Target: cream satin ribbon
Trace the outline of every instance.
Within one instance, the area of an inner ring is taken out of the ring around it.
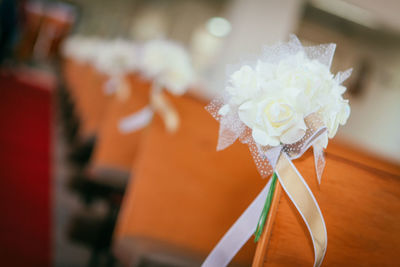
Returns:
[[[276,166],[275,171],[278,176],[279,181],[282,187],[289,197],[301,215],[310,233],[314,249],[314,266],[320,266],[323,260],[327,246],[327,233],[324,219],[316,200],[307,184],[296,168],[288,157],[286,153],[282,153],[280,156]]]
[[[310,233],[314,249],[314,266],[317,267],[321,265],[327,248],[327,233],[325,223],[321,212],[316,200],[304,179],[290,160],[298,158],[324,134],[327,130],[315,114],[310,114],[305,120],[307,127],[307,131],[304,138],[298,142],[291,145],[272,148],[266,148],[260,152],[264,154],[274,166],[274,170],[277,174],[282,187],[289,197],[301,215]],[[219,242],[203,263],[202,267],[213,267],[226,266],[255,231],[259,217],[265,201],[268,184]],[[238,244],[232,249],[232,243]]]
[[[170,134],[176,132],[179,127],[180,122],[178,114],[176,110],[173,106],[168,100],[163,93],[162,87],[156,82],[153,82],[153,86],[151,92],[151,96],[150,103],[155,112],[158,112],[162,119],[165,125],[166,129]]]
[[[119,80],[117,89],[115,93],[116,93],[116,97],[121,101],[127,101],[129,98],[131,94],[131,90],[130,85],[126,77],[124,76],[122,76]]]
[[[106,95],[111,95],[116,94],[116,97],[121,101],[125,101],[129,98],[131,93],[130,89],[130,85],[125,75],[114,75],[109,78],[108,81],[105,82],[103,86],[103,90]]]

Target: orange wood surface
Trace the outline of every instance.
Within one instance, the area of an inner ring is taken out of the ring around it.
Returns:
[[[189,97],[170,98],[180,114],[181,124],[177,133],[173,134],[167,133],[158,115],[146,132],[141,143],[135,166],[135,175],[131,180],[122,207],[115,235],[115,241],[128,237],[147,237],[190,249],[205,257],[238,217],[256,196],[266,182],[258,174],[247,147],[237,142],[226,150],[219,152],[215,151],[217,140],[218,124],[204,109],[204,103]],[[377,158],[353,147],[334,141],[329,144],[326,158],[327,162],[321,186],[317,184],[313,158],[311,150],[294,162],[300,172],[306,180],[320,205],[326,222],[328,234],[328,250],[322,266],[400,266],[400,262],[397,256],[400,252],[400,166]],[[265,258],[259,262],[266,266],[312,266],[314,258],[312,244],[307,230],[302,220],[284,192],[282,192],[269,238],[257,243],[264,248]],[[234,260],[242,264],[250,265],[255,255],[255,245],[251,239]]]
[[[93,158],[91,163],[92,167],[109,167],[123,170],[130,171],[134,160],[143,130],[139,130],[131,133],[121,133],[118,127],[119,121],[123,118],[132,114],[138,111],[149,104],[149,100],[150,82],[144,80],[138,75],[132,74],[127,76],[130,92],[128,98],[124,99],[114,97],[109,105],[106,115],[105,115],[98,135]]]
[[[104,83],[110,78],[107,75],[99,73],[94,67],[88,64],[84,64],[72,59],[66,59],[64,65],[64,74],[66,79],[66,83],[70,91],[77,109],[76,111],[81,123],[80,134],[84,139],[96,135],[102,122],[105,113],[106,113],[111,96],[104,94]]]
[[[92,72],[92,68],[89,64],[80,62],[74,59],[70,58],[66,58],[64,61],[64,76],[66,81],[67,87],[71,95],[73,101],[75,105],[75,110],[80,122],[81,127],[80,131],[86,131],[88,127],[87,126],[88,117],[90,113],[90,105],[84,103],[88,103],[89,95],[87,88],[89,87],[90,77]]]
[[[84,114],[81,132],[82,136],[94,136],[97,134],[105,113],[108,107],[108,103],[110,102],[111,96],[104,93],[104,85],[108,78],[107,76],[98,72],[94,68],[90,67],[86,75],[85,80],[85,88],[81,88],[84,92],[84,97],[80,99],[82,101],[81,105],[85,107],[86,113]]]
[[[85,64],[74,59],[69,57],[64,57],[63,60],[63,66],[62,68],[64,80],[66,84],[67,89],[71,96],[74,101],[76,101],[80,80],[80,78],[81,74],[85,72],[86,64]]]
[[[326,256],[322,266],[400,266],[400,211],[400,166],[383,161],[365,153],[343,145],[331,143],[327,151],[327,164],[322,180],[322,184],[318,186],[314,170],[314,165],[311,153],[307,153],[300,159],[295,162],[298,169],[308,183],[319,204],[326,222],[328,237],[328,246]],[[277,212],[270,240],[258,243],[266,252],[263,264],[254,266],[312,266],[314,258],[312,244],[307,230],[300,216],[287,196],[283,194],[277,208]]]
[[[178,98],[170,98],[180,117],[180,128],[175,134],[167,133],[163,123],[157,115],[150,127],[146,130],[144,139],[141,144],[135,167],[135,175],[131,178],[122,207],[115,236],[115,243],[126,237],[146,237],[159,240],[194,251],[205,258],[214,246],[261,190],[267,181],[260,178],[247,147],[238,142],[223,151],[217,152],[218,123],[204,109],[205,103],[186,96]],[[251,264],[255,249],[255,243],[251,239],[236,258],[237,263]]]

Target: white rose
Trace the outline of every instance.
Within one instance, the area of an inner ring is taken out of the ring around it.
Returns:
[[[337,131],[339,125],[345,124],[350,113],[350,108],[347,101],[343,101],[342,94],[345,92],[346,88],[337,82],[327,66],[322,64],[316,60],[310,60],[301,52],[295,56],[293,61],[287,60],[281,61],[278,66],[277,77],[285,86],[292,87],[297,87],[303,92],[299,94],[299,104],[297,108],[306,116],[314,112],[318,112],[321,116],[324,123],[328,129],[328,134],[329,138],[333,138]],[[327,140],[323,142],[325,148],[327,144]]]
[[[243,103],[239,108],[239,117],[248,127],[252,129],[252,135],[256,143],[263,145],[277,146],[281,143],[286,144],[294,143],[302,138],[305,134],[306,128],[302,114],[297,113],[294,106],[288,99],[283,98],[265,97],[267,98],[255,99]]]
[[[229,84],[226,89],[232,97],[232,101],[236,103],[236,104],[240,104],[247,100],[252,98],[256,96],[258,89],[258,77],[257,72],[247,65],[243,66],[237,71],[232,74],[229,81]]]
[[[342,96],[346,88],[342,86],[332,79],[331,81],[326,81],[324,85],[320,89],[311,99],[311,105],[318,107],[317,111],[328,130],[328,137],[333,138],[338,130],[338,126],[346,123],[348,118],[350,114],[350,107],[348,103],[348,100],[344,100]],[[328,142],[324,142],[324,146],[325,148]]]
[[[333,138],[336,134],[339,125],[344,125],[347,121],[348,118],[350,114],[350,107],[347,101],[343,100],[342,101],[338,100],[340,101],[334,101],[336,102],[331,104],[334,106],[331,106],[323,111],[324,112],[318,112],[320,113],[322,118],[325,125],[327,126],[328,130],[328,134],[329,138]]]

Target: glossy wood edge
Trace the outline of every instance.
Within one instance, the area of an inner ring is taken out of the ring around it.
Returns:
[[[282,189],[280,185],[279,180],[277,180],[276,187],[273,198],[271,204],[270,210],[265,225],[264,229],[259,241],[258,242],[252,265],[254,267],[260,267],[264,265],[264,261],[268,245],[272,232],[273,224],[276,216],[277,210],[281,196],[281,189]]]

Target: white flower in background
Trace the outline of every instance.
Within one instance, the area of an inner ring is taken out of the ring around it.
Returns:
[[[245,65],[239,70],[232,74],[229,81],[229,85],[226,88],[232,98],[231,101],[236,104],[240,104],[244,101],[255,97],[258,91],[258,76],[256,71],[249,66]],[[245,88],[245,90],[241,90],[240,88]]]
[[[107,74],[111,76],[119,76],[137,69],[139,62],[137,50],[136,46],[133,42],[121,39],[116,39],[105,42],[102,51],[98,55],[94,63],[97,69],[101,72]]]
[[[260,60],[254,67],[247,65],[243,66],[230,76],[226,91],[229,97],[228,103],[220,108],[219,114],[223,116],[231,112],[237,112],[241,121],[252,130],[252,135],[255,142],[261,145],[276,146],[280,144],[290,144],[298,141],[304,136],[306,129],[304,118],[312,113],[318,113],[328,130],[328,134],[319,140],[320,146],[327,147],[327,137],[331,138],[335,135],[339,125],[345,124],[350,113],[348,101],[343,99],[342,95],[346,88],[342,86],[330,71],[328,67],[316,60],[310,60],[303,51],[288,55],[276,63],[272,63]]]
[[[62,44],[61,49],[62,56],[63,55],[67,57],[73,57],[75,49],[76,49],[77,45],[81,39],[84,39],[80,36],[76,35],[77,36],[71,36],[65,39]]]
[[[114,93],[121,85],[123,77],[126,73],[134,71],[138,68],[139,60],[137,48],[133,42],[121,39],[109,40],[94,38],[75,36],[67,39],[63,45],[63,54],[74,59],[84,63],[88,63],[92,65],[100,72],[109,75],[109,80],[104,85],[104,92],[109,95]]]
[[[173,94],[178,95],[184,94],[188,88],[193,83],[194,77],[194,72],[190,60],[190,58],[186,50],[181,46],[173,42],[164,40],[153,40],[144,44],[141,56],[140,69],[146,77],[154,80],[158,84],[166,89]]]
[[[67,39],[63,44],[63,54],[68,57],[72,58],[80,62],[85,63],[94,63],[98,56],[102,51],[104,47],[106,42],[100,38],[92,37],[72,36]]]

